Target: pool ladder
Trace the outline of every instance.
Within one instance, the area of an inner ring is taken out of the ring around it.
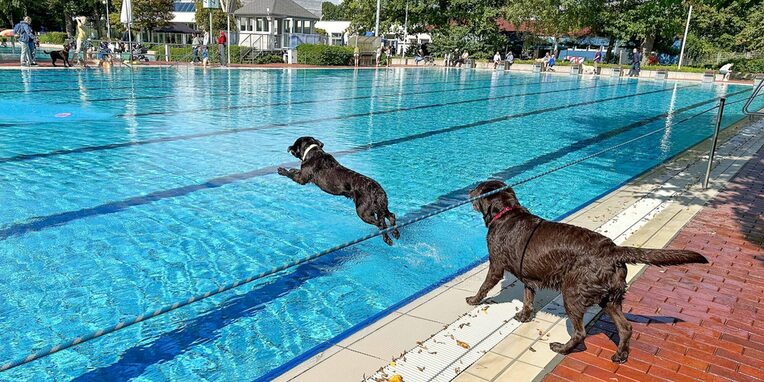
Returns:
[[[755,86],[755,87],[751,95],[744,105],[743,110],[744,113],[750,116],[764,116],[764,112],[758,111],[749,111],[750,106],[755,98],[761,93],[764,86],[764,77],[760,77],[756,79],[760,82]]]

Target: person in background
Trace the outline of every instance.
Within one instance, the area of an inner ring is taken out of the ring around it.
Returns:
[[[380,64],[381,57],[383,48],[382,47],[381,45],[376,49],[375,54],[376,66],[379,66]]]
[[[556,62],[556,60],[555,55],[549,55],[549,58],[547,62],[547,71],[555,71],[553,68]]]
[[[20,62],[21,66],[31,66],[32,62],[30,46],[30,41],[33,41],[34,38],[31,26],[31,19],[29,16],[25,16],[23,20],[16,25],[13,30],[15,35],[17,36],[20,43],[21,49]]]
[[[30,53],[31,65],[33,66],[37,66],[36,57],[37,51],[40,44],[39,39],[33,32],[31,41],[29,43]]]
[[[87,21],[87,18],[83,16],[75,18],[77,22],[76,48],[77,60],[82,62],[83,66],[86,66],[85,61],[86,63],[85,50],[87,49],[83,49],[83,44],[87,37],[85,29],[85,25]]]
[[[732,63],[728,63],[724,65],[719,69],[719,73],[723,75],[722,81],[727,81],[732,73],[731,69],[733,65]]]
[[[602,53],[601,48],[595,53],[594,58],[594,64],[595,70],[597,69],[602,61]]]
[[[198,33],[194,33],[192,41],[192,50],[193,54],[192,63],[196,63],[201,61],[200,56],[200,49],[202,44],[202,40],[199,34]]]
[[[203,67],[207,67],[209,63],[209,56],[208,47],[207,45],[203,45],[201,49],[202,63]]]
[[[638,77],[639,75],[642,57],[637,48],[634,48],[632,54],[632,63],[631,68],[629,72],[629,77]]]
[[[550,53],[548,51],[542,59],[543,65],[542,64],[543,71],[546,71],[549,65],[549,61],[551,57]]]
[[[355,67],[358,67],[359,65],[360,54],[360,50],[358,46],[356,45],[354,48],[354,53],[353,53],[355,65]]]
[[[227,65],[226,54],[226,47],[227,39],[224,31],[220,31],[220,32],[219,36],[217,40],[219,52],[220,60],[220,64],[221,66],[225,66]]]
[[[497,51],[494,56],[493,59],[494,65],[494,69],[496,69],[501,62],[501,54]]]

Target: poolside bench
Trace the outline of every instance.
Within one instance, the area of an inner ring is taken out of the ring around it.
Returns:
[[[703,75],[702,82],[705,83],[713,83],[715,80],[716,72],[713,70],[706,70]]]
[[[653,77],[657,80],[666,80],[668,76],[668,71],[666,70],[657,70],[655,73],[655,77]]]
[[[582,72],[582,68],[580,64],[572,64],[570,68],[570,74],[573,75],[580,75]]]

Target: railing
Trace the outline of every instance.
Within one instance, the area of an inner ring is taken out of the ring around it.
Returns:
[[[746,102],[743,108],[744,113],[750,116],[764,116],[764,113],[760,111],[751,111],[750,107],[756,97],[761,93],[764,86],[764,76],[756,77],[755,81],[758,81],[758,84],[755,84],[755,87],[751,95]]]

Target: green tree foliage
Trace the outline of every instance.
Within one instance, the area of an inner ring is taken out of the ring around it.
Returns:
[[[335,21],[349,21],[350,17],[347,12],[346,8],[342,4],[338,5],[328,1],[322,2],[322,20]]]
[[[135,27],[144,30],[151,31],[168,25],[173,18],[174,0],[132,0],[132,16]]]
[[[195,17],[198,29],[208,31],[209,27],[209,18],[210,12],[212,12],[213,26],[212,37],[217,36],[218,32],[227,30],[227,15],[219,8],[211,9],[203,7],[203,2],[200,0],[196,0],[196,10]],[[233,16],[230,16],[231,28],[235,30],[235,20]],[[241,2],[237,0],[237,9],[241,6]]]
[[[736,41],[737,44],[746,50],[753,51],[764,51],[764,4],[760,3],[757,9],[752,12],[746,20],[745,26],[737,36]]]

